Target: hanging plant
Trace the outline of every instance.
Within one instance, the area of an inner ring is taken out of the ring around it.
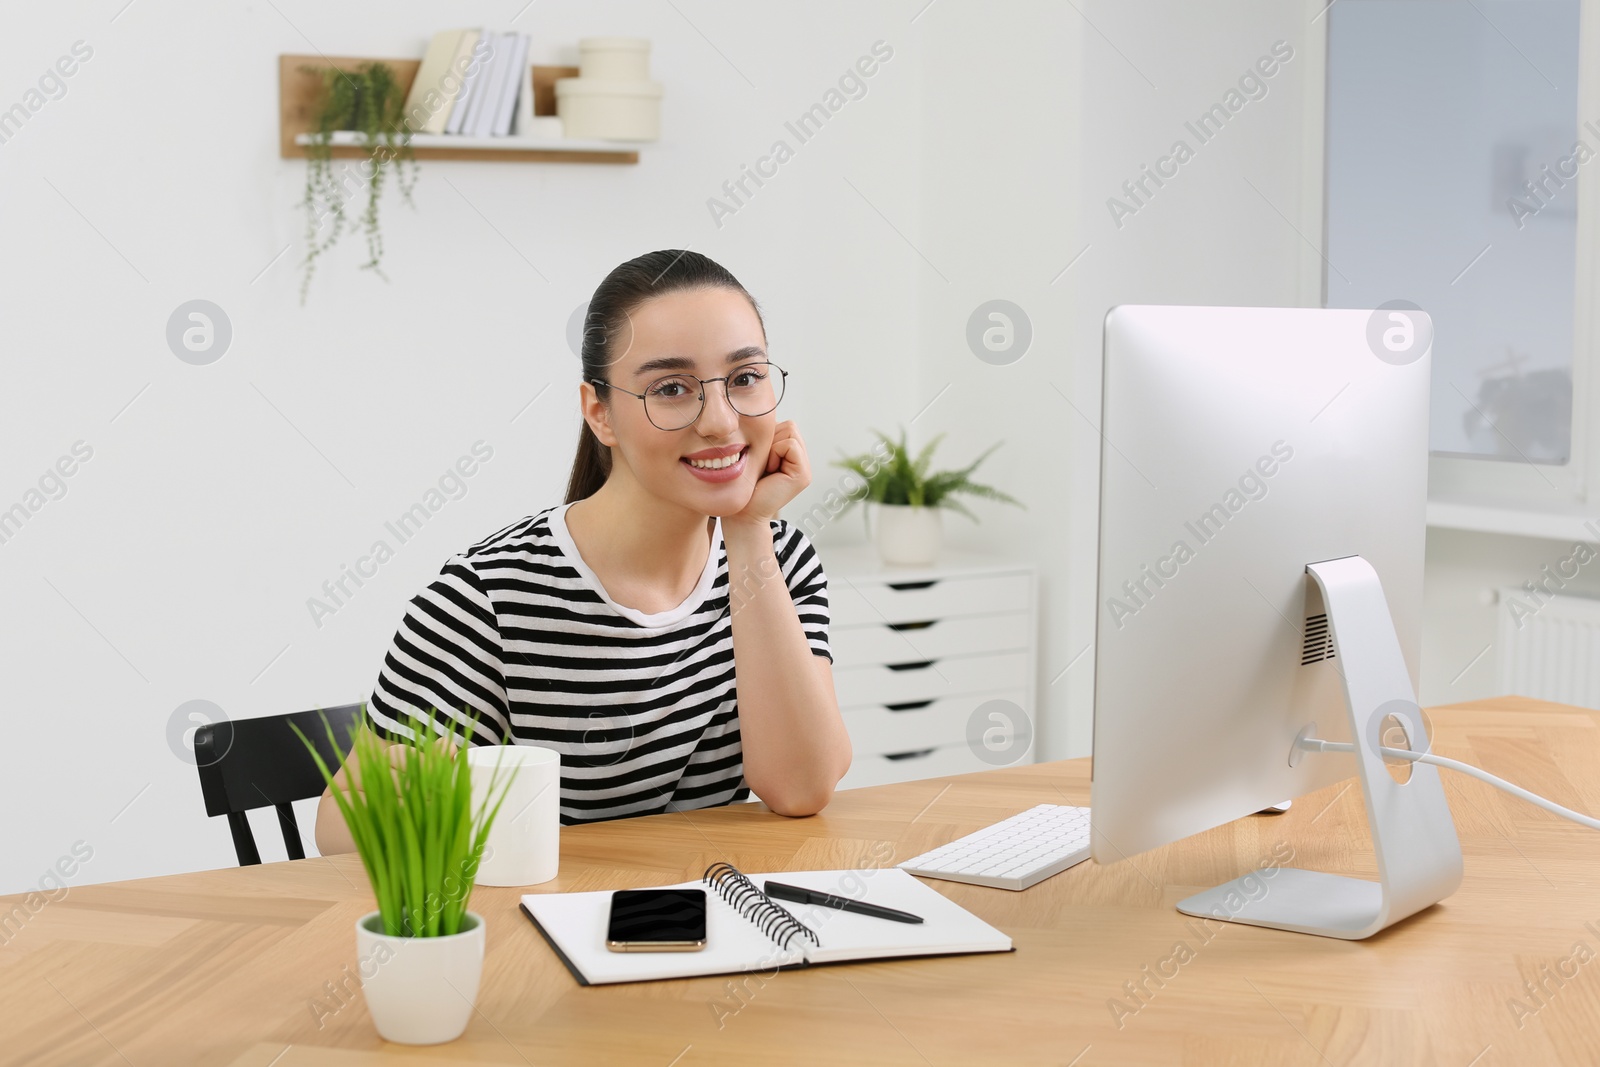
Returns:
[[[307,151],[307,175],[303,205],[307,219],[307,249],[300,298],[303,306],[317,258],[333,246],[350,223],[345,210],[346,198],[352,195],[332,167],[331,139],[334,131],[359,130],[368,154],[357,175],[366,182],[367,200],[360,222],[367,238],[368,261],[360,265],[388,281],[380,266],[383,248],[378,211],[386,170],[393,166],[403,201],[414,208],[411,196],[418,167],[401,118],[405,94],[389,64],[373,60],[352,71],[302,66],[300,71],[320,76],[322,89]],[[331,214],[331,228],[320,243],[317,236],[326,217]],[[409,178],[403,164],[410,162]]]

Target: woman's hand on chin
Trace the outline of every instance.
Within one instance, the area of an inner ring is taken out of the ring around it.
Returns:
[[[811,469],[803,440],[793,420],[785,420],[777,424],[764,468],[757,480],[753,494],[744,509],[723,519],[724,526],[742,523],[765,525],[778,517],[778,512],[811,483]]]

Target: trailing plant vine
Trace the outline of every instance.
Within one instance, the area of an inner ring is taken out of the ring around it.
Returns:
[[[318,256],[332,248],[349,224],[344,208],[348,193],[344,174],[336,175],[332,162],[331,141],[334,130],[359,130],[368,153],[355,179],[366,183],[367,201],[359,221],[367,239],[368,261],[360,265],[388,281],[380,266],[383,250],[378,208],[387,169],[392,164],[403,201],[414,208],[411,196],[418,168],[402,118],[405,94],[389,64],[375,61],[362,64],[356,71],[302,66],[300,71],[321,77],[322,90],[307,152],[306,188],[301,205],[307,213],[306,253],[300,299],[303,306]],[[317,235],[327,215],[333,216],[328,234],[320,242]],[[409,178],[404,164],[410,162]]]

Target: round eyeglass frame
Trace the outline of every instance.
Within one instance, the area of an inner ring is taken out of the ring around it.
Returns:
[[[668,428],[662,427],[651,418],[646,393],[637,393],[602,379],[588,378],[587,382],[594,385],[604,385],[640,399],[644,404],[645,413],[652,425],[667,432],[684,429],[693,425],[704,412],[706,392],[706,387],[713,382],[722,382],[730,408],[743,417],[757,417],[767,414],[776,409],[786,391],[786,380],[789,372],[768,360],[753,360],[736,367],[729,375],[708,379],[701,379],[696,375],[684,372],[665,375],[651,381],[647,387],[647,391],[668,378],[690,378],[700,383],[699,398],[700,406],[693,418],[681,426]],[[780,374],[780,388],[773,407],[753,415],[740,411],[727,391],[727,379],[748,367],[757,365],[768,367]]]

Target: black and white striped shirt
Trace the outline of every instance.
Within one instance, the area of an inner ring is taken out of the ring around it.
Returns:
[[[400,740],[407,711],[429,720],[433,709],[448,709],[462,734],[469,714],[479,713],[473,744],[533,744],[561,754],[561,819],[562,825],[726,804],[750,797],[743,773],[728,588],[728,565],[720,518],[715,522],[707,564],[694,591],[677,607],[651,615],[613,602],[580,555],[567,529],[565,504],[548,507],[487,537],[447,560],[437,578],[412,599],[389,648],[368,706],[368,724],[385,739]],[[780,519],[771,521],[775,553],[812,653],[829,658],[827,581],[818,554],[800,528]]]

